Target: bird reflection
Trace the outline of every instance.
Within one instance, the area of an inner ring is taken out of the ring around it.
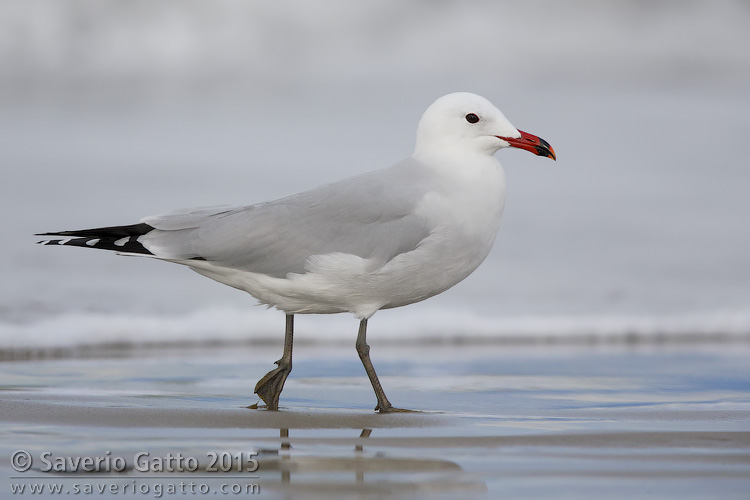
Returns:
[[[401,493],[419,491],[466,492],[486,492],[486,485],[470,476],[456,463],[439,457],[420,456],[416,458],[380,451],[373,453],[366,450],[376,445],[370,441],[373,429],[363,428],[351,449],[350,444],[336,452],[335,440],[326,442],[324,451],[318,447],[321,440],[290,436],[290,428],[280,428],[278,448],[259,450],[258,458],[261,487],[266,490],[277,489],[281,492],[291,494],[304,491],[311,495],[317,494],[333,499],[337,494],[348,495],[356,493]],[[279,479],[277,483],[270,482],[277,471]],[[397,448],[409,455],[408,448]]]
[[[363,458],[364,448],[363,443],[358,443],[355,447],[355,459],[361,462]],[[356,482],[360,484],[364,482],[364,470],[360,462],[360,466],[356,468]],[[372,432],[372,429],[363,429],[360,435],[360,439],[364,439],[369,438]]]

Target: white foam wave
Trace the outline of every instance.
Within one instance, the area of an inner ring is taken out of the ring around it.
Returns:
[[[421,308],[417,311],[391,311],[379,313],[370,322],[369,333],[380,342],[406,343],[423,342],[484,343],[491,342],[544,343],[557,342],[595,343],[600,342],[661,342],[750,340],[750,311],[728,311],[676,316],[572,316],[512,317],[480,314],[476,312]],[[209,308],[184,315],[130,315],[79,313],[69,313],[26,324],[0,323],[0,351],[108,346],[141,346],[153,344],[189,345],[209,343],[256,342],[279,342],[283,334],[283,318],[280,312],[258,309]],[[346,315],[330,316],[297,316],[296,339],[310,343],[352,343],[356,333],[356,319]]]

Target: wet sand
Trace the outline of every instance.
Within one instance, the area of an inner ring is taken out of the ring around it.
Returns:
[[[105,485],[114,497],[135,489],[137,497],[156,498],[182,483],[207,490],[187,496],[245,497],[244,488],[259,488],[259,498],[748,498],[750,478],[750,347],[746,344],[644,347],[520,346],[443,346],[422,348],[373,345],[372,356],[392,403],[420,411],[385,415],[373,414],[374,397],[353,348],[303,346],[297,349],[294,369],[282,396],[280,412],[250,410],[252,386],[279,355],[273,346],[125,351],[116,356],[0,362],[0,447],[3,496],[19,484],[61,484],[64,491],[75,492],[74,486]],[[126,469],[82,473],[45,471],[44,452],[50,457],[122,457]],[[194,471],[145,470],[136,458],[140,452],[163,466],[167,456],[194,457],[199,464]],[[8,458],[20,449],[28,452],[34,463],[28,471],[14,471]],[[217,457],[233,467],[229,473],[213,472],[211,464]],[[246,465],[257,459],[257,470],[248,472]],[[60,497],[48,491],[34,498]]]

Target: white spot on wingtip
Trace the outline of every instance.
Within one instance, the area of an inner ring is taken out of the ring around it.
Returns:
[[[114,243],[115,246],[123,246],[127,243],[130,238],[129,236],[116,240]]]
[[[72,238],[66,238],[68,239],[63,239],[58,241],[57,244],[60,245],[64,245],[70,242]]]
[[[100,239],[96,238],[98,239],[92,239],[85,242],[86,245],[89,246],[94,246],[99,243]]]

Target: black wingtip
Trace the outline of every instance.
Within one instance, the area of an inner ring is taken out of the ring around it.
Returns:
[[[148,255],[154,255],[138,241],[139,237],[153,230],[153,226],[143,223],[124,226],[115,226],[69,231],[38,233],[34,236],[53,236],[57,238],[37,241],[36,244],[47,245],[75,246],[116,251],[126,253],[136,253]]]

